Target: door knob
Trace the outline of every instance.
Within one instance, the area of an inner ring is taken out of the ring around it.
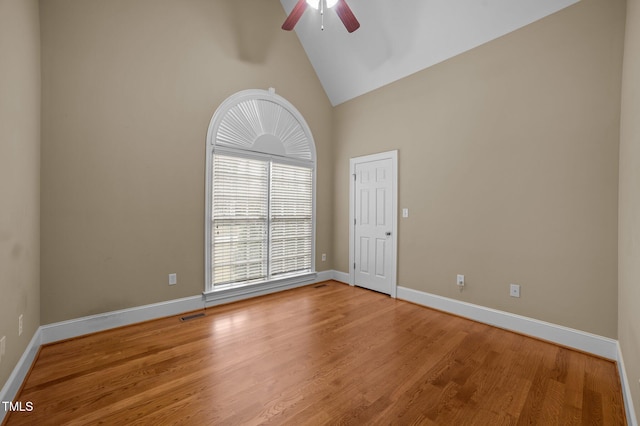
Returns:
[[[391,236],[391,232],[386,232],[386,236]]]

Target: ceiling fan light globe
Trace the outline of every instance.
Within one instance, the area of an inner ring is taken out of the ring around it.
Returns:
[[[307,4],[315,9],[319,9],[319,5],[321,0],[306,0]],[[326,7],[329,8],[334,7],[336,3],[337,5],[338,0],[326,0]]]

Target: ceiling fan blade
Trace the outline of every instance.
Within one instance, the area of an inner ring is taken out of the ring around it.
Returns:
[[[299,20],[306,9],[307,8],[307,4],[306,0],[299,0],[283,24],[282,27],[283,30],[291,31],[295,26]]]
[[[337,14],[343,23],[349,33],[351,33],[359,28],[360,24],[351,10],[344,0],[338,0],[337,4],[335,5],[335,9]]]

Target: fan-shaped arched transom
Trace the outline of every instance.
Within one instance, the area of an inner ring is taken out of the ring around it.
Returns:
[[[215,146],[233,150],[248,151],[278,156],[310,163],[315,162],[315,145],[310,131],[302,116],[293,105],[275,93],[272,88],[267,91],[254,89],[242,91],[233,95],[223,102],[213,116],[209,129],[208,142]]]

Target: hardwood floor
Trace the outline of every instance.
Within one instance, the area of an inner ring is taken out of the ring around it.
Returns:
[[[167,424],[201,425],[306,424],[395,424],[459,425],[584,424],[625,425],[621,389],[615,363],[368,291],[331,281],[318,288],[310,286],[206,310],[206,317],[185,322],[173,317],[117,329],[43,347],[17,400],[33,403],[33,412],[9,413],[6,425]]]

